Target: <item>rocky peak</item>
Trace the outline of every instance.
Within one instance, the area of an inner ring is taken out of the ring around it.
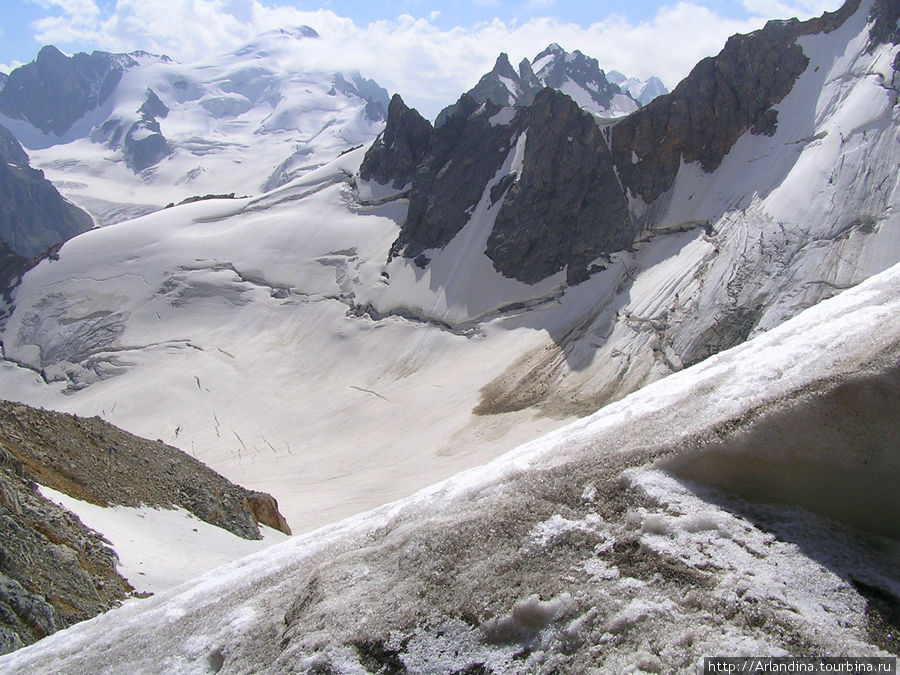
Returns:
[[[527,132],[523,164],[520,173],[513,177],[489,238],[486,253],[501,274],[528,283],[534,283],[566,268],[569,284],[587,279],[591,262],[604,255],[627,247],[633,242],[634,232],[625,197],[618,185],[611,153],[596,122],[569,97],[551,88],[546,88],[537,95],[532,106],[521,111],[517,121]]]
[[[859,0],[851,0],[836,12],[803,22],[793,19],[786,21],[769,21],[764,28],[749,34],[732,36],[718,55],[702,60],[672,93],[658,98],[638,111],[616,123],[611,134],[612,148],[622,184],[648,204],[669,190],[682,163],[699,162],[705,172],[714,171],[739,137],[748,131],[755,134],[773,134],[778,123],[776,111],[771,107],[783,99],[810,62],[796,41],[799,36],[829,31],[839,26],[858,8]]]
[[[9,130],[0,125],[0,159],[4,162],[13,164],[19,167],[28,167],[30,164],[28,156],[21,145]]]
[[[702,60],[672,93],[656,98],[645,107],[613,123],[602,126],[564,93],[547,86],[530,103],[494,119],[501,105],[466,95],[443,112],[427,143],[427,151],[414,171],[408,164],[402,175],[412,178],[409,212],[390,254],[413,258],[420,267],[429,263],[427,250],[443,248],[466,224],[487,187],[493,204],[501,200],[485,252],[502,275],[532,284],[564,269],[571,285],[589,276],[593,262],[632,245],[641,225],[642,210],[629,207],[636,196],[649,205],[670,191],[682,163],[697,162],[704,171],[711,173],[742,134],[772,135],[779,121],[774,106],[788,94],[809,63],[797,41],[798,36],[835,30],[858,8],[859,0],[852,0],[839,10],[808,21],[773,21],[752,34],[732,36],[718,56]],[[539,55],[537,77],[557,82],[562,64],[569,82],[608,82],[596,62],[579,53],[567,54],[554,44]],[[497,173],[522,133],[526,133],[522,165],[498,180]],[[508,59],[497,59],[496,72],[507,72]],[[521,64],[519,75],[535,66]]]
[[[577,51],[569,54],[557,44],[553,43],[536,56],[533,62],[524,59],[519,63],[518,70],[513,69],[505,53],[501,53],[490,72],[484,75],[467,94],[478,103],[489,101],[502,106],[517,106],[530,105],[539,91],[546,87],[564,90],[575,97],[578,103],[592,112],[607,116],[621,115],[638,108],[638,104],[607,79],[597,61]],[[436,125],[440,126],[451,111],[452,106],[437,116]],[[619,97],[615,104],[614,97]]]
[[[407,218],[391,250],[391,256],[400,254],[417,260],[417,264],[424,266],[429,261],[422,255],[427,249],[443,247],[464,227],[482,196],[485,186],[497,173],[510,151],[516,125],[491,124],[491,118],[502,108],[489,100],[481,104],[465,93],[445,117],[442,125],[434,127],[425,153],[415,172],[410,191]]]
[[[366,154],[360,169],[360,177],[364,180],[371,180],[384,185],[389,183],[396,189],[401,189],[410,183],[427,150],[432,130],[432,125],[415,110],[408,108],[399,95],[395,94],[389,103],[386,126],[384,130],[376,139]]]
[[[69,58],[53,46],[44,46],[34,62],[21,66],[10,73],[6,86],[0,92],[0,112],[8,117],[27,121],[44,133],[63,134],[86,113],[102,104],[117,86],[125,69],[138,64],[132,57],[101,52],[79,53]]]

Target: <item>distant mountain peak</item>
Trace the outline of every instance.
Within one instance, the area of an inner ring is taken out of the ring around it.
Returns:
[[[539,91],[547,87],[559,90],[566,94],[587,111],[603,117],[617,117],[629,114],[640,107],[638,100],[608,79],[596,60],[579,51],[567,52],[557,43],[551,43],[530,62],[526,57],[518,64],[518,71],[512,67],[506,53],[500,53],[491,71],[482,77],[473,89],[467,93],[479,103],[489,101],[502,106],[513,106],[530,105]],[[437,116],[436,125],[441,126],[445,118],[452,110],[448,109]]]

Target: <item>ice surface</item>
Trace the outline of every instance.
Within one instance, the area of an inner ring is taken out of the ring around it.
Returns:
[[[542,672],[560,668],[624,672],[631,668],[691,671],[710,653],[755,656],[809,653],[881,655],[864,589],[897,596],[897,542],[863,534],[805,511],[755,503],[693,483],[677,481],[653,463],[686,452],[718,452],[747,422],[776,408],[789,414],[804,397],[817,398],[848,378],[895,372],[898,353],[897,318],[900,314],[900,264],[748,342],[648,386],[582,420],[525,445],[483,467],[465,472],[401,501],[270,548],[141,603],[131,603],[0,659],[7,672],[184,672],[302,669],[352,673],[380,668],[388,659],[415,671],[442,672],[478,666],[501,672]],[[897,475],[892,452],[878,468]],[[797,456],[801,468],[811,458]]]

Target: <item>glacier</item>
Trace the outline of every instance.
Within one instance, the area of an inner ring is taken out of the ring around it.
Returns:
[[[898,541],[833,518],[828,506],[843,500],[837,491],[812,511],[792,503],[793,486],[825,476],[843,489],[870,494],[865,521],[876,528],[884,512],[897,514],[897,375],[900,266],[896,266],[746,342],[651,384],[592,415],[401,500],[281,543],[144,601],[130,603],[0,659],[5,672],[254,672],[271,671],[361,673],[388,667],[394,672],[508,672],[687,670],[701,666],[703,656],[814,653],[887,656],[890,636],[877,630],[879,592],[897,595]],[[752,500],[707,482],[696,464],[741,471],[753,436],[767,433],[771,419],[780,419],[783,430],[767,453],[774,461],[757,470],[784,488],[776,499]],[[874,386],[888,390],[874,428],[853,426],[854,407],[845,401]],[[796,447],[793,440],[808,433],[824,442],[813,447]],[[868,480],[870,472],[885,478],[876,486]]]

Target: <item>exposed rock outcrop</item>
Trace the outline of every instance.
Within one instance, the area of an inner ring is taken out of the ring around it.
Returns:
[[[168,142],[164,136],[157,118],[164,118],[169,114],[169,109],[152,89],[148,88],[145,100],[136,112],[139,116],[137,120],[130,123],[117,117],[112,117],[92,131],[91,140],[98,143],[103,143],[112,149],[122,149],[126,166],[136,173],[153,166],[172,153]]]
[[[37,490],[36,482],[96,505],[151,506],[165,508],[182,507],[201,519],[247,539],[259,539],[259,523],[290,534],[290,529],[272,496],[238,487],[175,448],[133,436],[96,418],[87,419],[0,401],[0,653],[6,653],[115,606],[134,589],[116,571],[117,557],[100,535],[84,526],[76,516],[44,498]]]
[[[13,253],[25,257],[34,257],[46,252],[49,248],[93,227],[93,222],[89,215],[64,199],[50,182],[45,179],[42,171],[30,168],[26,153],[8,130],[0,126],[0,237],[6,242]]]
[[[538,95],[533,105],[520,113],[522,127],[541,131],[527,134],[522,172],[509,188],[489,239],[486,254],[493,260],[495,268],[504,275],[528,283],[534,283],[567,267],[567,282],[574,284],[587,278],[589,264],[601,255],[626,248],[634,242],[634,231],[626,200],[616,177],[612,156],[599,128],[590,115],[581,109],[569,97],[549,87]]]
[[[416,169],[409,196],[410,202],[406,221],[391,250],[391,256],[401,254],[414,259],[428,249],[444,247],[463,228],[481,197],[486,185],[500,169],[510,150],[515,131],[515,125],[493,125],[490,120],[501,108],[495,104],[486,102],[480,105],[465,93],[455,105],[454,112],[433,130],[427,151]],[[427,264],[423,257],[421,264]]]
[[[364,180],[373,180],[382,184],[391,183],[395,189],[401,189],[409,183],[427,150],[432,130],[431,124],[415,110],[407,107],[400,96],[395,94],[389,103],[386,126],[383,132],[378,136],[366,155],[360,169],[360,177]]]
[[[80,118],[106,101],[121,79],[124,70],[138,64],[131,56],[102,52],[80,53],[68,58],[54,46],[44,46],[34,62],[21,66],[10,73],[6,86],[0,92],[0,113],[12,118],[27,121],[44,133],[62,135]]]
[[[838,27],[858,8],[859,0],[851,0],[839,10],[808,21],[769,21],[764,28],[749,34],[732,36],[718,55],[702,60],[671,94],[656,99],[643,108],[617,123],[611,130],[611,145],[620,179],[625,187],[649,204],[669,190],[682,163],[698,162],[706,173],[715,170],[740,136],[747,132],[772,135],[777,125],[777,115],[772,107],[787,95],[810,61],[796,41],[799,36],[831,31]]]
[[[77,622],[87,619],[116,605],[133,589],[115,570],[116,556],[100,535],[84,526],[77,517],[41,496],[23,463],[10,452],[5,438],[0,444],[0,578],[0,654],[9,652]]]
[[[182,507],[202,520],[248,539],[259,539],[258,521],[250,504],[254,493],[232,483],[190,456],[161,442],[142,439],[95,418],[84,418],[34,409],[26,406],[0,402],[0,441],[9,453],[21,463],[26,474],[42,484],[84,501],[103,506],[114,504],[135,507],[143,505],[167,508]]]
[[[594,60],[553,45],[536,57],[537,74],[526,61],[515,71],[504,54],[472,91],[440,114],[427,144],[423,125],[416,146],[428,148],[414,169],[412,163],[418,153],[395,151],[390,162],[383,158],[384,144],[372,148],[363,165],[379,166],[378,183],[404,184],[412,177],[408,215],[390,256],[401,254],[424,266],[429,262],[422,252],[443,247],[461,230],[519,134],[528,133],[522,167],[490,188],[492,204],[505,195],[485,251],[502,275],[533,284],[565,268],[569,284],[588,278],[590,261],[630,246],[651,210],[642,207],[663,197],[672,187],[683,164],[696,163],[707,173],[715,171],[739,137],[747,133],[773,136],[779,121],[774,106],[785,98],[810,62],[796,38],[836,30],[859,8],[859,0],[850,0],[839,10],[808,21],[771,21],[753,34],[732,36],[717,56],[702,60],[671,94],[657,97],[642,109],[602,127],[559,90],[564,85],[591,92],[596,104],[608,104],[619,89],[608,82]],[[896,33],[897,2],[879,2],[875,4],[873,40],[886,40]],[[494,119],[501,107],[516,103],[517,113]],[[535,96],[534,87],[547,86]]]
[[[478,103],[490,102],[502,106],[530,106],[538,93],[546,87],[561,90],[578,98],[577,102],[590,112],[607,116],[622,115],[637,109],[640,105],[630,94],[608,79],[596,60],[576,50],[570,54],[555,43],[550,45],[532,60],[522,59],[517,70],[512,67],[506,53],[501,53],[491,71],[483,76],[467,94]],[[438,115],[434,126],[440,126],[455,110],[455,105],[451,105]]]

